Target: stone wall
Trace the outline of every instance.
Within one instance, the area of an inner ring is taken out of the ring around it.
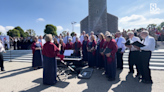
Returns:
[[[83,19],[80,23],[81,25],[81,34],[82,32],[82,31],[86,31],[87,34],[88,32],[88,15],[87,17]]]
[[[108,25],[107,25],[108,27],[108,31],[112,33],[114,33],[118,31],[118,17],[117,17],[113,15],[108,13],[107,16],[108,14]]]

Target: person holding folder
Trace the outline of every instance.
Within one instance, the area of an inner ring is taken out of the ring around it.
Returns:
[[[99,40],[100,39],[97,44],[96,55],[96,64],[97,62],[96,66],[99,68],[104,68],[104,61],[103,56],[100,51],[102,49],[103,51],[103,47],[105,43],[106,42],[105,37],[102,32],[101,34],[100,32],[99,36]]]
[[[129,71],[130,69],[129,73],[134,73],[134,69],[133,66],[136,65],[137,73],[136,77],[139,77],[141,73],[141,69],[140,71],[141,67],[140,69],[141,64],[140,57],[140,51],[132,45],[130,44],[126,44],[125,44],[127,48],[128,46],[129,51],[130,50],[128,59],[129,67]],[[131,43],[136,42],[136,41],[141,42],[140,38],[135,36],[134,37],[134,32],[131,31],[126,34],[129,36],[129,40],[127,40]]]
[[[114,81],[116,76],[116,53],[118,49],[116,42],[113,38],[112,40],[112,35],[107,35],[106,39],[107,43],[108,44],[105,44],[106,49],[110,49],[110,52],[104,53],[105,57],[106,67],[105,69],[107,77],[109,81]]]
[[[96,42],[94,35],[93,34],[90,38],[90,41],[88,45],[87,44],[88,57],[88,63],[89,67],[95,67],[96,65],[95,56],[96,52],[95,48],[97,43]]]
[[[150,59],[152,54],[152,51],[156,50],[155,49],[155,39],[153,37],[149,36],[149,32],[145,30],[146,31],[142,31],[141,34],[141,36],[143,40],[142,39],[142,44],[146,45],[143,47],[133,46],[139,50],[141,50],[140,57],[141,55],[141,69],[142,73],[141,71],[142,78],[142,82],[141,80],[142,83],[151,84],[153,83],[151,76],[151,72],[149,66]]]
[[[124,37],[123,38],[121,32],[117,32],[116,34],[117,36],[116,40],[115,38],[118,48],[118,50],[116,54],[117,54],[117,69],[122,70],[123,68],[123,55],[125,51],[126,47],[125,46],[126,41]]]

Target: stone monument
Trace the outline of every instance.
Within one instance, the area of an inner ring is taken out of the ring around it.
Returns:
[[[81,32],[84,31],[86,31],[86,33],[90,33],[91,31],[95,31],[93,32],[97,35],[102,32],[103,33],[105,34],[106,31],[108,31],[112,33],[116,33],[114,32],[118,31],[118,17],[111,14],[107,13],[107,1],[105,0],[88,0],[89,2],[89,15],[80,22],[81,26]]]

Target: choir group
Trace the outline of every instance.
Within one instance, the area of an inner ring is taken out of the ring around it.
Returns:
[[[52,35],[48,34],[45,36],[45,40],[44,44],[35,37],[35,41],[32,45],[31,47],[33,51],[33,61],[32,66],[36,69],[41,68],[43,65],[43,83],[46,84],[51,85],[57,83],[56,79],[57,75],[56,76],[57,64],[55,56],[56,57],[60,57],[58,56],[63,55],[64,51],[69,49],[74,50],[74,54],[73,55],[78,57],[82,56],[83,57],[83,61],[88,62],[88,66],[92,68],[97,68],[106,70],[105,71],[105,73],[109,81],[114,81],[116,76],[116,70],[122,70],[123,68],[123,55],[125,51],[127,48],[130,50],[129,55],[129,73],[134,73],[134,71],[133,66],[136,65],[137,74],[136,77],[140,79],[142,83],[153,83],[151,77],[151,73],[149,68],[149,64],[151,56],[152,51],[155,49],[155,40],[153,37],[149,36],[149,32],[145,30],[143,30],[140,34],[140,35],[143,40],[141,41],[139,37],[134,36],[134,32],[130,31],[127,34],[129,37],[128,41],[131,43],[138,41],[145,45],[144,47],[139,47],[135,45],[126,45],[125,43],[127,42],[123,36],[122,38],[122,34],[121,32],[117,32],[116,34],[116,38],[114,39],[110,32],[106,31],[105,35],[102,33],[100,33],[97,38],[92,31],[91,35],[85,34],[85,30],[80,37],[80,41],[78,37],[74,36],[72,40],[72,38],[68,32],[66,37],[62,39],[53,39]],[[82,51],[82,55],[81,56],[81,51]]]

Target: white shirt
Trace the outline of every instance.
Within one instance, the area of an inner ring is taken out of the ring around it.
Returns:
[[[71,36],[67,36],[64,38],[64,42],[66,45],[69,41],[69,38],[73,39],[72,38]]]
[[[72,40],[72,43],[76,42],[76,36],[74,36]]]
[[[94,34],[95,41],[97,41],[97,38]],[[89,36],[89,40],[91,41],[91,36]]]
[[[5,52],[5,50],[2,43],[0,43],[0,52],[4,52],[3,51]]]
[[[122,48],[121,52],[125,52],[126,47],[125,46],[126,41],[124,37],[120,36],[120,37],[115,39],[115,40],[117,43],[118,49]]]
[[[131,39],[128,40],[130,40],[130,44],[131,43],[137,42],[135,41],[141,42],[140,38],[135,36]],[[129,50],[133,51],[136,51],[137,50],[132,44],[132,48]]]
[[[80,37],[80,42],[83,43],[84,39],[84,37],[86,36],[82,35]]]
[[[141,42],[146,46],[140,48],[141,50],[150,51],[154,51],[155,49],[155,39],[153,37],[149,36],[148,36],[145,38],[146,39]]]
[[[39,42],[42,43],[42,46],[47,42],[43,39],[38,39]]]

